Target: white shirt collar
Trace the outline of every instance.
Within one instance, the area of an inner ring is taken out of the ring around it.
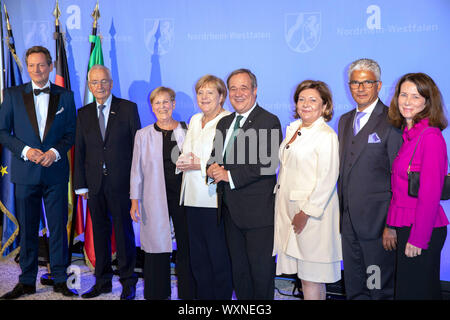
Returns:
[[[109,108],[111,104],[112,100],[112,94],[109,95],[109,96],[103,104],[105,107],[105,109]],[[99,105],[102,105],[99,103],[98,102],[96,99],[96,103],[97,109]]]
[[[42,89],[48,87],[50,87],[50,80],[47,81],[47,82],[42,88],[38,86],[32,81],[31,82],[33,91],[35,89]]]
[[[379,98],[376,99],[376,100],[365,109],[362,111],[365,113],[364,117],[369,116],[370,116],[379,100]],[[357,112],[359,112],[358,107],[356,109]]]
[[[247,111],[244,113],[240,114],[236,112],[236,116],[235,118],[239,115],[243,116],[244,119],[246,119],[254,109],[256,107],[257,103],[255,100],[255,103],[252,108]],[[239,123],[242,125],[243,122]]]

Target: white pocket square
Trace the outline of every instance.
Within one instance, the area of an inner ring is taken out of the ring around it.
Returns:
[[[64,107],[61,107],[61,109],[57,111],[55,115],[57,115],[63,112],[64,111]]]
[[[368,143],[381,143],[381,139],[379,137],[376,132],[373,133],[368,136]]]

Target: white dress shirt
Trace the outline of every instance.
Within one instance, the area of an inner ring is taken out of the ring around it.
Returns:
[[[360,127],[359,131],[363,130],[362,129],[368,121],[375,107],[378,102],[379,98],[378,98],[362,112],[366,113],[365,114],[361,119],[360,117]],[[356,118],[356,114],[355,112],[355,117],[353,121],[353,128],[354,126],[354,122]],[[358,113],[360,111],[357,106],[356,112],[357,111]]]
[[[33,93],[34,103],[39,133],[40,139],[42,143],[47,120],[48,111],[50,96],[50,94],[41,93],[37,96]],[[50,86],[50,81],[47,82],[46,85],[41,88],[36,85],[33,81],[31,81],[32,85],[32,92],[35,89],[43,89]],[[22,157],[24,161],[28,161],[26,154],[30,148],[29,146],[25,146],[22,152]],[[49,148],[54,152],[56,156],[55,162],[61,158],[59,152],[53,148]]]
[[[103,104],[105,106],[102,111],[104,116],[105,124],[105,130],[106,130],[109,117],[110,110],[111,108],[112,96],[110,93],[110,95],[107,99]],[[98,108],[101,104],[97,102],[96,101],[97,109],[97,115],[99,118],[100,110],[99,108]]]
[[[240,126],[239,126],[241,129],[250,114],[256,106],[256,101],[255,103],[251,109],[246,112],[242,114],[238,114],[237,111],[235,117],[228,130],[226,135],[222,156],[224,155],[226,148],[227,145],[233,131],[234,125],[236,121],[236,119],[238,115],[243,116],[243,117],[240,121]],[[228,178],[230,187],[230,189],[234,189],[235,188],[231,175],[229,171],[227,171]]]

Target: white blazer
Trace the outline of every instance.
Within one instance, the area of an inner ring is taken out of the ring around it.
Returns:
[[[339,204],[336,187],[339,171],[339,148],[337,135],[334,130],[325,123],[324,119],[320,117],[309,127],[302,128],[300,136],[286,148],[287,144],[300,126],[302,120],[297,120],[289,125],[286,131],[286,136],[279,149],[280,167],[277,184],[275,188],[276,195],[275,210],[274,248],[273,255],[282,252],[295,258],[311,262],[329,263],[338,261],[342,259],[341,239],[339,229]],[[294,216],[301,211],[310,216],[304,229],[299,235],[295,234],[291,223]]]
[[[182,153],[187,154],[191,152],[200,158],[200,170],[191,170],[183,173],[183,178],[180,197],[180,205],[183,204],[186,206],[210,208],[217,208],[218,204],[217,201],[216,184],[206,184],[206,165],[211,155],[214,137],[216,132],[216,126],[219,120],[231,113],[227,109],[218,115],[212,120],[207,123],[202,129],[202,121],[203,113],[198,113],[192,116],[184,142]]]

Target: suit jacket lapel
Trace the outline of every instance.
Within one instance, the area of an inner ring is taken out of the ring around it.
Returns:
[[[103,142],[103,138],[102,138],[100,129],[98,117],[97,106],[96,102],[92,102],[89,106],[89,118],[91,122],[92,120],[92,125],[91,123],[92,128],[96,128],[94,130],[96,133],[96,139],[97,139],[102,142]]]
[[[353,121],[355,114],[356,110],[355,109],[349,114],[348,114],[347,118],[344,123],[343,128],[343,132],[341,133],[341,137],[339,145],[340,151],[340,163],[342,164],[344,163],[345,155],[345,150],[349,149],[348,148],[348,145],[353,137],[352,126],[353,128]],[[340,165],[341,169],[343,168],[343,165]]]
[[[236,116],[236,112],[233,112],[233,113],[223,118],[225,118],[225,119],[223,123],[223,133],[222,131],[223,137],[223,148],[225,148],[225,141],[228,130],[232,130],[232,128],[230,128],[231,124]]]
[[[366,124],[358,133],[353,139],[354,139],[356,146],[354,150],[354,160],[352,165],[357,162],[357,160],[362,152],[367,146],[368,142],[368,135],[373,132],[373,131],[377,126],[379,122],[385,120],[381,117],[383,116],[382,111],[383,105],[380,100],[372,112],[368,121]],[[353,118],[351,118],[350,124],[353,122]],[[352,136],[353,134],[351,131],[350,133]],[[352,125],[349,126],[352,127]]]
[[[113,95],[112,98],[110,110],[108,118],[108,120],[105,132],[105,141],[107,141],[109,134],[114,126],[114,125],[117,115],[119,107],[117,100]]]
[[[361,133],[361,135],[366,137],[369,134],[373,132],[380,120],[380,114],[381,116],[383,109],[381,109],[385,106],[379,101],[372,112],[372,113],[368,121],[358,134]]]
[[[47,117],[46,124],[44,131],[43,140],[44,141],[48,133],[55,118],[56,113],[60,96],[60,93],[56,93],[55,86],[56,85],[51,84],[51,88],[49,102]]]
[[[250,114],[241,128],[242,130],[241,134],[247,130],[249,128],[253,126],[253,122],[255,118],[259,113],[260,112],[260,108],[258,104],[257,104]]]
[[[34,100],[31,82],[25,86],[25,90],[22,92],[25,108],[29,118],[30,122],[31,125],[37,137],[40,137],[39,132],[36,113],[35,109]]]

